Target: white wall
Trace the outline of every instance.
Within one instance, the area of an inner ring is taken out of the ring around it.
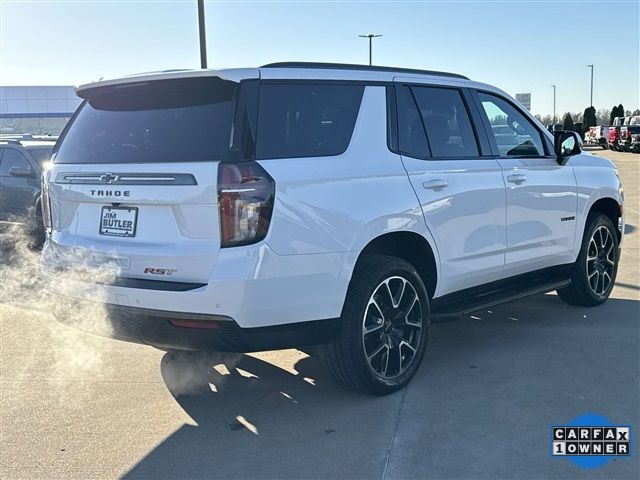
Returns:
[[[82,100],[75,95],[73,87],[69,86],[0,86],[0,115],[15,116],[25,114],[60,113],[69,114],[73,113]]]

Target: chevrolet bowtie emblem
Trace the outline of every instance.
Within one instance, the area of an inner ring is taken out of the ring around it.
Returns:
[[[109,184],[113,182],[118,181],[119,177],[118,175],[114,175],[110,173],[100,176],[99,180],[101,183],[105,183]]]

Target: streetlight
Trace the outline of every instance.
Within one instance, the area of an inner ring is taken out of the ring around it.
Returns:
[[[590,102],[590,106],[593,106],[593,79],[594,65],[592,64],[586,66],[591,69],[591,79]]]
[[[205,23],[204,0],[197,0],[198,19],[199,29],[200,56],[201,66],[202,69],[207,69],[207,63],[206,44]]]
[[[554,84],[550,86],[553,88],[553,123],[555,127],[556,121],[556,85]]]
[[[372,65],[372,39],[375,38],[380,37],[383,35],[375,34],[368,34],[366,35],[359,35],[359,37],[364,38],[368,38],[369,40],[369,65]]]

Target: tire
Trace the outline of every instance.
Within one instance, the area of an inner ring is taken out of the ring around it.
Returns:
[[[322,347],[322,355],[334,379],[346,388],[375,395],[387,395],[406,386],[418,370],[426,349],[430,325],[429,302],[427,291],[421,277],[411,264],[399,258],[382,255],[368,255],[359,260],[351,281],[341,316],[341,330],[334,341]]]
[[[588,217],[579,255],[573,267],[570,285],[557,291],[560,298],[571,305],[586,306],[590,307],[599,305],[607,300],[615,283],[619,261],[618,238],[616,230],[610,218],[601,213],[593,212]]]

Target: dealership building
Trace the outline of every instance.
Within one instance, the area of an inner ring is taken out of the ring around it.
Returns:
[[[58,135],[82,100],[75,95],[73,86],[0,86],[0,134],[18,134],[25,133]]]

